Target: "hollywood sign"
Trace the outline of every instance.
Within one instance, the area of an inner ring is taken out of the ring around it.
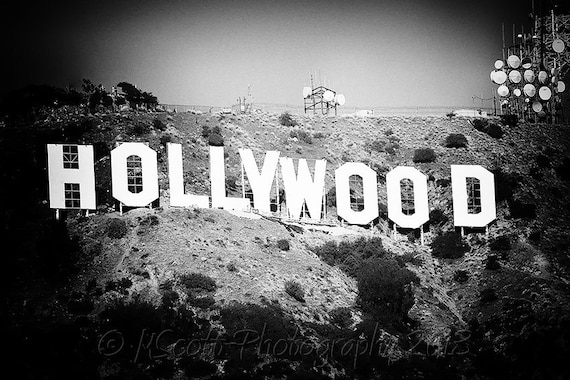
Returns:
[[[260,213],[270,213],[270,194],[279,164],[286,198],[287,214],[293,218],[299,218],[305,203],[312,220],[319,221],[324,206],[323,199],[327,161],[323,159],[315,160],[314,175],[310,172],[306,159],[299,159],[296,172],[292,158],[280,156],[280,151],[267,151],[260,171],[251,149],[239,149],[242,166],[251,186],[254,206]],[[50,208],[96,210],[93,145],[73,145],[47,144]],[[145,144],[138,142],[126,142],[111,150],[112,196],[127,207],[146,207],[159,197],[157,153]],[[451,175],[454,221],[455,227],[485,227],[496,218],[494,175],[480,165],[451,165]],[[182,145],[168,142],[167,147],[170,197],[170,206],[177,207],[223,208],[233,210],[246,210],[250,208],[250,200],[246,198],[228,197],[226,193],[224,151],[223,147],[210,146],[210,168],[211,196],[189,194],[184,191]],[[337,215],[349,223],[363,225],[367,224],[379,217],[377,182],[377,173],[363,163],[352,162],[343,164],[335,170],[336,201]],[[400,166],[393,169],[386,174],[388,216],[397,226],[405,228],[419,228],[429,220],[427,177],[413,167]],[[349,179],[352,175],[362,178],[363,198],[364,206],[362,210],[352,210],[350,202],[350,184]],[[413,183],[414,212],[408,216],[402,210],[401,182],[405,178]],[[474,213],[468,206],[467,178],[475,178],[480,184],[480,212]],[[139,168],[138,174],[133,178],[133,167]],[[130,191],[138,184],[137,192]]]

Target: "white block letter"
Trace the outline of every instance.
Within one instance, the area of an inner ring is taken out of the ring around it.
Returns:
[[[454,225],[458,227],[485,227],[496,218],[494,175],[486,169],[478,165],[451,165],[452,194],[453,198]],[[481,212],[474,214],[468,213],[468,202],[467,183],[466,178],[471,177],[479,179],[480,189]]]
[[[49,192],[50,208],[59,209],[70,209],[74,208],[87,209],[96,209],[95,194],[95,184],[93,146],[89,145],[65,145],[65,154],[63,144],[47,144]],[[79,199],[79,207],[76,207],[78,197]]]
[[[111,158],[113,197],[129,207],[144,207],[151,203],[159,197],[157,165],[157,156],[156,152],[144,144],[139,142],[126,142],[111,151]],[[135,189],[140,192],[132,192],[131,189]],[[126,161],[130,157],[129,163]],[[133,163],[133,159],[138,161]]]
[[[249,199],[245,198],[231,198],[226,196],[225,177],[224,148],[220,146],[210,146],[210,175],[211,185],[212,207],[216,208],[221,207],[225,209],[236,210],[247,210],[250,203]]]
[[[209,199],[207,195],[199,195],[185,194],[184,188],[183,167],[182,148],[181,144],[167,143],[169,175],[170,199],[170,206],[183,207],[196,206],[202,208],[209,208]]]
[[[274,179],[280,152],[278,151],[270,151],[266,152],[265,158],[261,173],[259,171],[252,152],[250,149],[239,149],[239,153],[253,193],[254,207],[262,212],[270,212],[270,192]]]
[[[280,161],[286,197],[286,202],[289,216],[293,218],[299,218],[304,201],[306,202],[311,219],[316,220],[320,220],[326,168],[326,160],[316,160],[315,165],[315,169],[314,182],[305,159],[299,159],[298,170],[298,175],[295,174],[293,159],[281,156]]]
[[[366,225],[378,217],[377,173],[363,163],[345,163],[335,171],[336,196],[337,214],[349,223]],[[350,185],[349,180],[352,175],[361,176],[363,183],[364,210],[359,211],[352,210],[350,203]]]
[[[398,167],[387,173],[386,178],[388,209],[388,217],[400,227],[407,228],[418,228],[429,220],[428,194],[427,191],[427,180],[426,176],[413,167]],[[401,183],[401,179],[408,179],[413,182],[414,196],[414,214],[406,215],[402,212]]]

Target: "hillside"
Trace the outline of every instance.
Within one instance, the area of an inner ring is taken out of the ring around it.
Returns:
[[[44,109],[34,122],[0,128],[4,200],[11,200],[2,212],[3,240],[9,242],[6,313],[3,322],[14,344],[13,361],[30,377],[61,378],[62,373],[99,378],[229,378],[240,377],[295,378],[516,378],[530,375],[543,378],[569,375],[563,359],[568,353],[570,304],[569,162],[570,126],[503,122],[500,137],[468,118],[412,117],[375,118],[292,116],[298,126],[280,125],[280,115],[261,113],[252,115],[121,112],[86,113],[79,108]],[[385,213],[369,228],[339,224],[334,205],[328,204],[325,224],[220,210],[169,207],[166,142],[182,143],[186,192],[209,195],[209,141],[220,132],[226,155],[226,182],[229,195],[242,196],[239,148],[251,148],[259,165],[266,151],[279,150],[282,156],[305,159],[327,159],[326,190],[334,187],[334,169],[345,162],[365,162],[378,173],[379,203],[386,205],[385,173],[398,166],[414,166],[427,176],[431,221],[421,245],[418,232],[401,230],[395,235]],[[47,206],[46,143],[92,143],[95,147],[98,212],[88,217],[71,211],[58,223]],[[468,231],[463,242],[465,253],[436,254],[435,241],[448,233],[461,236],[453,229],[450,165],[475,163],[495,172],[498,218],[485,231]],[[121,216],[110,194],[110,150],[120,141],[143,141],[158,152],[160,201],[151,208],[128,209]],[[266,331],[271,341],[300,339],[312,348],[308,354],[283,354],[263,352],[239,339],[244,330]],[[375,356],[352,346],[347,354],[337,350],[318,352],[328,342],[371,342],[382,353]],[[177,347],[173,337],[184,340],[199,339],[209,343],[194,353],[168,351]],[[417,163],[412,159],[417,148],[432,148],[436,155],[435,162]],[[445,147],[449,134],[464,134],[468,146],[460,148]],[[120,348],[101,340],[114,330],[122,333]],[[154,342],[140,331],[156,333],[174,331],[166,340]],[[216,353],[210,331],[228,344]],[[142,338],[150,339],[144,351],[136,348]],[[297,283],[297,290],[285,289],[289,281]]]

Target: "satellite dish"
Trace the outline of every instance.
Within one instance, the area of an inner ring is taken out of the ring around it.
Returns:
[[[495,71],[493,75],[493,79],[495,83],[500,85],[505,83],[507,79],[507,74],[503,71]]]
[[[539,90],[539,98],[546,101],[550,99],[552,95],[552,92],[550,88],[546,86],[542,86]]]
[[[543,84],[546,83],[548,77],[548,73],[547,75],[546,71],[540,71],[538,75],[538,78],[539,82]]]
[[[495,60],[494,67],[498,70],[499,70],[504,67],[504,62],[501,60],[497,60],[496,62]]]
[[[534,82],[535,76],[533,71],[528,69],[524,71],[524,77],[525,81],[530,83]]]
[[[535,111],[537,113],[541,111],[542,111],[542,103],[538,102],[540,101],[535,101],[534,103],[533,101],[532,107],[533,111]]]
[[[345,104],[345,96],[342,94],[338,94],[336,97],[336,102],[341,106]]]
[[[523,88],[523,91],[526,96],[530,97],[534,97],[536,93],[536,89],[534,85],[530,84],[526,84]]]
[[[517,88],[513,90],[513,94],[518,97],[520,97],[522,93],[520,89],[518,88]]]
[[[306,98],[310,96],[312,92],[312,88],[310,87],[304,87],[303,90],[303,98]]]
[[[332,91],[328,90],[324,92],[323,97],[325,101],[330,102],[334,99],[334,93]]]
[[[555,39],[552,44],[552,47],[555,52],[560,53],[564,51],[565,47],[565,46],[564,42],[560,39]]]
[[[509,74],[509,78],[510,82],[515,83],[520,83],[522,78],[521,73],[517,70],[512,70]]]
[[[557,90],[557,92],[561,93],[565,91],[565,83],[562,81],[558,81]]]
[[[514,55],[512,55],[508,57],[507,62],[508,66],[515,69],[519,67],[521,63],[521,61],[518,56]]]
[[[523,68],[527,69],[531,68],[532,64],[532,62],[530,58],[528,57],[524,57],[521,62]]]
[[[498,87],[497,92],[501,97],[505,97],[509,95],[509,89],[506,85],[502,85]]]

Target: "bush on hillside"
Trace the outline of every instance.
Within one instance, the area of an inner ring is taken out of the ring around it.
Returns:
[[[440,226],[448,222],[449,219],[447,215],[445,215],[443,211],[439,209],[434,209],[430,211],[429,216],[429,222],[434,225],[436,226]]]
[[[364,260],[359,267],[357,274],[358,288],[358,301],[364,311],[372,314],[376,319],[389,321],[397,319],[405,318],[414,301],[413,293],[410,284],[420,282],[415,274],[407,269],[393,258],[383,257],[375,257]]]
[[[224,140],[221,134],[213,133],[211,133],[208,137],[208,144],[211,146],[224,146]]]
[[[433,257],[449,258],[453,259],[462,257],[464,253],[468,251],[469,246],[465,243],[460,235],[452,231],[436,236],[431,245]]]
[[[436,155],[432,148],[419,148],[414,151],[413,162],[418,163],[423,163],[434,162],[436,159]]]
[[[497,299],[496,291],[492,288],[486,288],[480,291],[480,299],[482,303],[488,303],[493,301]]]
[[[491,251],[505,251],[510,250],[511,246],[510,240],[508,236],[504,235],[501,235],[491,240],[489,244],[489,247]]]
[[[570,157],[565,157],[560,165],[556,168],[556,172],[559,177],[563,180],[568,181],[566,180],[570,180]]]
[[[284,239],[281,239],[277,241],[277,246],[280,250],[284,251],[288,251],[290,248],[290,244],[288,240]]]
[[[542,153],[541,153],[537,155],[536,160],[538,167],[543,168],[547,168],[551,166],[551,158]]]
[[[498,139],[502,137],[503,133],[502,129],[500,125],[494,123],[490,123],[486,131],[487,134],[492,137]]]
[[[515,192],[519,185],[519,182],[521,178],[517,173],[510,173],[504,172],[499,168],[490,171],[494,174],[495,184],[495,193],[497,202],[508,200],[512,200]]]
[[[187,292],[190,294],[196,291],[209,291],[207,292],[216,291],[217,287],[215,280],[207,276],[200,273],[188,273],[180,276],[179,278],[179,282]]]
[[[299,283],[295,281],[290,280],[285,282],[285,290],[287,294],[288,294],[295,299],[300,302],[305,302],[304,297],[305,294],[304,291]]]
[[[350,275],[355,276],[361,262],[366,259],[376,257],[385,257],[388,253],[383,246],[381,238],[375,237],[368,239],[362,237],[354,241],[341,241],[339,244],[333,241],[329,241],[320,246],[313,248],[313,251],[325,262],[330,265],[335,265]]]
[[[456,270],[454,274],[454,280],[460,283],[464,283],[465,282],[469,279],[469,275],[467,271],[463,270]]]
[[[145,123],[141,122],[137,122],[133,124],[129,124],[126,128],[126,133],[129,135],[137,136],[139,137],[147,134],[150,133],[151,129],[149,125]]]
[[[167,129],[167,125],[161,120],[157,118],[153,119],[153,127],[158,130],[160,131],[164,131]]]
[[[286,126],[294,126],[298,125],[297,121],[293,119],[291,115],[287,112],[285,112],[280,115],[278,120],[281,125]]]
[[[445,143],[445,146],[449,148],[460,148],[467,147],[468,143],[467,139],[466,138],[463,134],[458,133],[454,133],[447,136]]]
[[[508,201],[508,205],[511,217],[517,219],[536,219],[536,205],[529,203],[524,203],[519,200],[512,200],[512,199]]]
[[[126,223],[123,219],[115,218],[111,218],[107,225],[107,236],[112,237],[110,238],[116,239],[124,237],[127,233],[128,229]]]
[[[489,124],[487,119],[478,118],[471,121],[470,122],[475,129],[482,132],[486,132],[488,125]]]
[[[312,136],[311,133],[300,129],[295,129],[290,132],[290,137],[295,138],[296,138],[300,141],[304,142],[308,144],[312,144],[313,142]]]
[[[515,114],[508,114],[506,115],[502,115],[500,116],[501,124],[511,127],[516,127],[518,124],[518,116]]]
[[[329,314],[332,323],[341,328],[348,328],[352,325],[353,321],[352,314],[350,308],[344,307],[337,307],[339,308],[332,309]]]

